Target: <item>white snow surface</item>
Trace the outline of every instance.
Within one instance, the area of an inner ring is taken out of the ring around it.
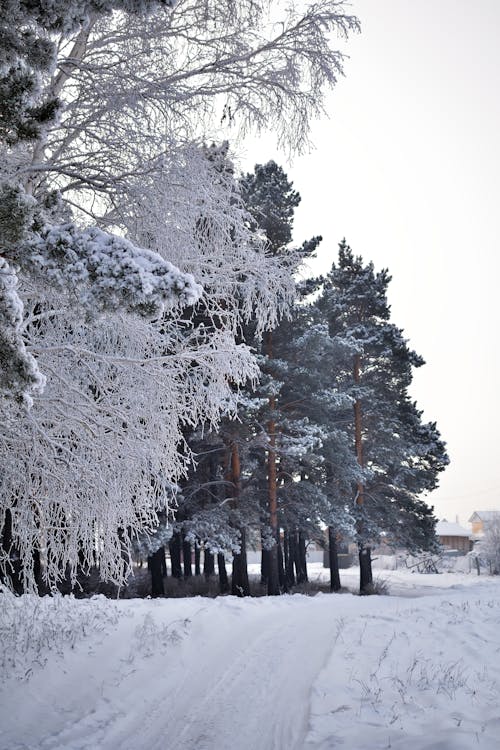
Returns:
[[[383,571],[391,595],[364,597],[349,594],[240,599],[235,597],[112,601],[97,597],[91,600],[18,598],[2,595],[0,623],[3,683],[0,688],[0,750],[314,750],[374,750],[381,748],[412,750],[496,750],[500,745],[500,580],[486,576],[413,574],[406,571]],[[358,570],[341,571],[344,584],[354,585]],[[319,565],[310,565],[312,576],[325,576]]]

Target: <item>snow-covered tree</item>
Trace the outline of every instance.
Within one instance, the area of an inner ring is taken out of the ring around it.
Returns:
[[[168,234],[172,222],[173,234],[186,250],[185,264],[190,266],[206,285],[202,300],[195,306],[196,296],[169,310],[151,312],[156,320],[123,311],[123,303],[114,312],[110,293],[103,309],[99,309],[99,283],[63,288],[61,284],[27,276],[24,338],[49,377],[43,396],[36,399],[30,414],[5,401],[2,495],[9,510],[16,550],[26,560],[31,560],[30,548],[44,546],[50,551],[45,570],[52,580],[65,568],[61,560],[87,567],[99,562],[102,575],[117,578],[124,570],[117,551],[123,552],[123,528],[128,530],[127,539],[144,527],[155,525],[155,511],[165,506],[169,493],[155,491],[156,483],[178,482],[192,458],[184,439],[184,428],[202,423],[216,425],[222,413],[234,413],[237,387],[258,371],[248,348],[235,342],[236,328],[254,309],[259,313],[259,292],[269,297],[257,274],[265,274],[266,257],[263,248],[243,226],[234,243],[234,227],[243,222],[236,194],[229,182],[214,187],[218,173],[206,158],[198,160],[197,184],[203,189],[203,199],[182,214],[163,214],[163,227],[155,224],[159,239]],[[206,242],[200,243],[198,226],[201,215],[211,217],[212,256]],[[272,293],[274,315],[286,301],[286,286],[277,281]],[[88,314],[82,321],[79,294],[96,295],[92,304],[85,304]],[[153,243],[152,223],[137,225],[137,232]],[[111,236],[88,229],[91,244],[95,236],[107,246]],[[33,483],[44,489],[34,504]],[[116,239],[113,244],[126,251],[130,242]],[[54,252],[68,252],[66,244],[55,242]],[[125,253],[120,252],[117,261],[130,264]],[[115,262],[112,252],[103,255],[108,264]],[[257,318],[263,326],[267,312],[261,311]],[[87,552],[74,557],[81,544]],[[268,264],[269,280],[277,280]],[[238,296],[243,300],[241,307],[232,301]],[[94,550],[96,533],[102,541]],[[256,261],[258,271],[253,277],[252,264]],[[65,470],[53,471],[60,461]],[[53,501],[64,493],[64,503]],[[152,214],[156,204],[152,199],[149,209]],[[45,541],[39,530],[47,528]],[[217,272],[223,275],[217,288]],[[156,249],[166,254],[165,245]],[[26,564],[26,576],[33,567]]]
[[[45,381],[31,355],[26,353],[18,323],[24,305],[17,292],[19,268],[33,263],[48,278],[55,278],[63,284],[95,284],[97,278],[102,288],[102,277],[106,277],[106,288],[116,302],[125,290],[125,305],[131,303],[138,311],[145,302],[147,308],[171,303],[172,281],[184,286],[191,283],[172,267],[163,267],[163,260],[130,245],[125,248],[120,238],[89,237],[81,237],[74,226],[53,227],[46,224],[42,204],[32,197],[33,183],[24,173],[24,165],[31,160],[44,161],[48,127],[55,127],[63,109],[62,90],[67,78],[66,70],[58,55],[61,41],[86,32],[90,24],[104,14],[109,17],[115,8],[143,17],[154,7],[172,5],[161,0],[98,0],[67,0],[33,3],[22,0],[7,0],[0,9],[1,48],[0,53],[0,143],[2,167],[0,223],[0,252],[2,257],[0,296],[0,390],[4,397],[13,396],[31,405],[31,393],[41,392]],[[129,281],[124,280],[127,265],[136,266]],[[171,276],[171,284],[159,283],[156,276]],[[54,196],[35,191],[38,198],[53,200]],[[120,254],[125,261],[117,274]],[[142,266],[142,278],[138,280],[138,265]],[[101,304],[107,301],[101,290]]]
[[[295,308],[295,313],[291,320],[282,322],[277,331],[277,352],[281,360],[287,361],[287,373],[280,397],[286,435],[286,424],[309,427],[303,431],[302,451],[285,449],[282,461],[283,476],[294,480],[283,481],[279,491],[285,528],[299,530],[310,539],[322,539],[321,529],[328,525],[335,537],[341,533],[348,536],[352,534],[354,519],[346,499],[350,494],[352,485],[361,479],[362,474],[353,453],[345,419],[346,412],[352,411],[352,398],[342,390],[342,377],[343,351],[336,340],[330,337],[328,325],[321,319],[314,304],[303,304]],[[310,445],[305,439],[309,435]]]
[[[321,110],[323,86],[334,84],[342,69],[342,54],[329,48],[328,30],[337,29],[342,36],[358,28],[357,20],[344,12],[341,2],[323,2],[300,11],[292,5],[275,17],[266,3],[209,2],[154,0],[64,0],[36,3],[7,1],[1,8],[2,47],[0,73],[4,108],[0,138],[4,144],[2,159],[4,188],[15,191],[18,203],[24,203],[24,189],[39,200],[57,190],[85,216],[103,219],[132,176],[151,174],[172,149],[172,142],[212,125],[213,117],[222,110],[228,123],[238,120],[243,128],[260,127],[271,119],[290,145],[298,145],[306,136],[309,116]],[[17,383],[31,369],[20,347]],[[20,395],[40,385],[28,375]],[[19,339],[15,328],[1,336],[12,344]],[[27,216],[23,216],[19,228],[34,229]],[[77,255],[82,242],[71,248]],[[22,259],[30,250],[22,247]],[[7,378],[4,389],[13,382]]]
[[[1,389],[16,398],[2,401],[2,501],[0,521],[9,524],[9,549],[3,548],[2,561],[21,555],[27,584],[33,580],[32,550],[47,550],[45,573],[52,581],[69,566],[100,564],[103,576],[123,579],[123,547],[138,530],[156,524],[156,510],[164,508],[166,482],[176,483],[191,459],[182,431],[186,425],[216,424],[221,414],[234,412],[237,386],[258,373],[252,354],[234,338],[240,326],[253,315],[260,329],[275,325],[294,293],[289,270],[270,256],[251,228],[230,169],[216,163],[227,159],[225,147],[215,159],[201,139],[219,122],[242,131],[271,125],[293,149],[305,143],[310,117],[321,112],[323,92],[342,72],[343,55],[331,47],[331,30],[345,36],[359,26],[338,1],[326,0],[306,6],[248,1],[241,2],[70,0],[35,3],[10,0],[1,7],[0,19],[6,42],[0,69],[13,113],[1,133],[2,189],[16,213],[0,210],[2,276],[0,309]]]
[[[264,334],[261,342],[257,330],[256,343],[262,353],[260,365],[264,375],[260,388],[255,394],[259,400],[265,393],[264,408],[260,408],[259,420],[266,435],[265,471],[267,476],[267,492],[265,524],[271,530],[268,536],[276,542],[263,552],[263,566],[269,594],[277,594],[284,584],[284,576],[280,562],[281,557],[278,491],[281,481],[279,474],[280,461],[286,453],[296,456],[307,452],[318,439],[318,431],[304,419],[292,419],[280,411],[281,390],[288,375],[288,363],[280,358],[275,349],[280,340],[280,331],[277,323]],[[316,237],[297,248],[291,246],[294,212],[300,201],[300,196],[281,167],[274,160],[262,165],[256,165],[254,172],[243,176],[240,181],[243,199],[253,219],[254,225],[264,236],[269,250],[276,262],[289,267],[296,275],[305,259],[313,254],[321,238]],[[297,288],[297,300],[300,293]]]
[[[372,263],[364,265],[361,257],[355,256],[344,240],[340,245],[338,263],[334,263],[315,305],[328,326],[330,335],[344,354],[338,359],[337,384],[352,400],[354,408],[346,422],[356,457],[362,474],[354,486],[352,511],[356,518],[356,535],[360,556],[360,591],[369,591],[372,583],[370,545],[384,531],[395,544],[403,544],[411,548],[427,549],[434,544],[434,516],[420,494],[436,488],[438,475],[448,463],[445,447],[434,424],[423,425],[420,413],[408,395],[413,368],[423,365],[423,359],[410,349],[402,331],[389,322],[390,312],[386,292],[391,278],[386,270],[376,273]]]

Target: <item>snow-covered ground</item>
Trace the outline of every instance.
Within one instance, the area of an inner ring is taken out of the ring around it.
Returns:
[[[380,571],[392,595],[361,597],[349,594],[247,599],[225,598],[109,601],[100,597],[90,600],[0,597],[0,622],[2,682],[0,689],[0,750],[328,750],[374,750],[384,748],[411,750],[497,750],[500,746],[500,580],[470,575],[423,575],[400,571]],[[356,584],[357,569],[342,571],[343,584]],[[312,577],[325,575],[318,565],[310,567]]]

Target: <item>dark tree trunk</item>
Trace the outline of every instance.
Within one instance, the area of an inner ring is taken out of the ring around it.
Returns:
[[[151,594],[153,598],[165,596],[165,593],[163,579],[163,573],[165,561],[165,548],[162,546],[148,558],[148,566],[151,576]]]
[[[294,530],[290,537],[290,548],[293,559],[293,563],[295,570],[295,574],[296,582],[299,583],[300,582],[301,572],[298,537],[298,531]]]
[[[196,542],[195,545],[195,575],[200,577],[201,573],[201,563],[200,565],[201,552],[200,547],[198,542]]]
[[[337,541],[337,536],[333,527],[329,525],[328,530],[329,556],[330,580],[330,587],[331,591],[338,592],[341,588],[339,569]]]
[[[280,592],[288,590],[286,583],[286,579],[284,565],[284,559],[280,536],[278,531],[276,543],[277,549],[278,576]]]
[[[285,529],[284,536],[285,571],[287,589],[290,590],[295,585],[294,564],[295,555],[294,538],[294,534]]]
[[[229,590],[229,585],[227,572],[226,568],[225,557],[223,553],[218,553],[217,558],[219,579],[219,583],[220,593],[223,594],[227,593]]]
[[[358,544],[360,572],[360,594],[367,594],[372,592],[373,582],[371,562],[371,549],[365,546],[359,540]],[[364,467],[364,458],[362,432],[362,411],[361,400],[357,399],[354,404],[355,438],[355,449],[358,463],[360,467]],[[354,357],[354,367],[353,374],[355,384],[361,383],[361,358],[359,354]],[[364,499],[364,486],[360,481],[357,486],[356,504],[359,511],[363,511]],[[360,516],[357,524],[357,530],[358,540],[362,538],[363,530],[363,524]]]
[[[182,541],[180,532],[174,532],[169,544],[171,563],[172,577],[179,579],[183,578],[182,577],[181,554]]]
[[[272,596],[279,595],[280,593],[278,562],[278,545],[275,543],[272,548],[268,552],[269,566],[267,584],[267,595]]]
[[[269,397],[269,408],[270,418],[267,424],[268,441],[267,464],[269,522],[273,537],[276,543],[279,533],[277,492],[276,434],[277,428],[275,418],[276,396],[272,393]],[[280,595],[279,557],[277,543],[269,550],[269,566],[267,582],[267,595]],[[272,359],[273,355],[272,332],[266,334],[265,348],[267,356]]]
[[[368,594],[373,592],[373,581],[371,559],[371,547],[364,547],[361,543],[359,545],[360,582],[360,594]]]
[[[246,542],[246,531],[244,528],[240,528],[240,552],[237,554],[233,553],[232,579],[231,584],[231,593],[236,596],[242,597],[250,595],[250,591],[247,565]]]
[[[166,577],[167,575],[167,568],[165,551],[165,547],[163,547],[163,554],[161,558],[162,572],[162,577]]]
[[[45,594],[45,588],[42,577],[42,570],[40,552],[38,549],[34,549],[33,554],[33,563],[34,577],[39,595]]]
[[[265,585],[268,583],[270,563],[269,565],[269,550],[262,547],[261,556],[261,583]]]
[[[192,559],[191,544],[183,535],[182,540],[183,562],[184,578],[192,577]]]
[[[307,569],[305,537],[304,533],[301,531],[298,532],[297,557],[298,564],[297,577],[297,583],[303,583],[308,581]]]
[[[8,508],[6,511],[4,525],[2,530],[1,541],[2,548],[8,559],[5,568],[5,574],[1,574],[0,581],[9,582],[13,591],[18,594],[22,594],[24,590],[22,579],[22,570],[19,552],[15,547],[12,536],[12,517],[11,512]]]
[[[205,547],[204,552],[204,575],[206,579],[208,579],[215,574],[215,567],[214,554],[210,550]]]

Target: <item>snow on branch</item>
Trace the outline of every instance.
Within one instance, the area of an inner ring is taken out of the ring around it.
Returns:
[[[181,273],[178,269],[155,252],[135,246],[124,238],[108,234],[95,227],[80,230],[72,224],[49,227],[23,248],[26,252],[24,265],[33,273],[41,275],[61,290],[69,289],[77,292],[82,303],[97,310],[117,310],[121,308],[152,318],[158,317],[165,311],[195,304],[202,296],[202,287],[195,282],[191,274]]]
[[[36,360],[27,350],[22,337],[23,311],[23,303],[17,292],[17,276],[6,260],[0,257],[0,394],[5,397],[14,395],[22,400],[29,407],[32,403],[32,393],[43,391],[46,380],[39,370]]]
[[[190,273],[203,285],[203,312],[212,322],[216,317],[218,326],[222,323],[235,333],[243,323],[254,320],[259,331],[275,327],[278,321],[286,314],[295,298],[294,274],[298,260],[294,252],[278,258],[268,251],[265,238],[256,234],[251,217],[243,203],[226,142],[208,147],[194,142],[171,149],[170,155],[162,160],[162,166],[145,178],[130,180],[127,188],[114,198],[115,212],[111,212],[107,220],[113,222],[119,218],[136,244],[146,243],[163,257],[171,259],[182,271]]]

